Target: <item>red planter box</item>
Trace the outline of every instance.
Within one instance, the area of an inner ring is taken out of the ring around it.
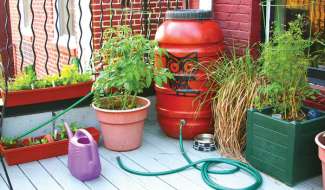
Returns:
[[[90,82],[87,82],[71,85],[55,87],[38,89],[30,90],[25,90],[8,92],[6,99],[6,107],[11,107],[34,104],[50,102],[69,99],[78,98],[84,96],[91,91],[93,81],[88,81]]]
[[[304,101],[304,105],[308,106],[308,107],[317,109],[323,111],[325,111],[325,104],[322,104],[318,102],[312,101],[314,100],[307,99],[305,100]]]
[[[64,155],[68,153],[68,141],[66,138],[65,140],[55,141],[50,143],[44,144],[34,145],[23,147],[8,149],[4,149],[4,148],[0,143],[0,150],[6,161],[9,166],[38,160],[44,159],[57,156]],[[96,141],[98,144],[100,136],[100,135],[99,131],[95,128],[93,127],[89,127],[91,128],[86,128],[86,129],[93,137]]]
[[[309,107],[317,109],[323,111],[325,111],[325,103],[314,101],[316,100],[307,99],[305,100],[304,101],[304,105],[305,105]],[[325,87],[323,86],[316,85],[312,85],[310,86],[314,89],[316,89],[320,90],[320,93],[325,96]],[[316,97],[319,98],[320,100],[320,97]]]

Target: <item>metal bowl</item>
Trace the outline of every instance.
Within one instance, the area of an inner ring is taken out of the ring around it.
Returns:
[[[194,141],[197,141],[198,143],[207,144],[212,144],[216,143],[214,141],[214,136],[211,134],[202,134],[198,135],[194,137]]]
[[[211,134],[199,134],[201,135],[197,135],[194,139],[193,145],[193,149],[200,151],[207,152],[213,151],[216,150],[216,146],[214,140],[214,136]]]

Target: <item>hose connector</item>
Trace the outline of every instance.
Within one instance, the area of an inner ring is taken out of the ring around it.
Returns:
[[[186,125],[186,120],[185,119],[181,119],[179,122],[179,124],[182,128],[183,127]]]

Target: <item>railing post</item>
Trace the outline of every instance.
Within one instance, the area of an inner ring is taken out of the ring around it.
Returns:
[[[144,12],[143,17],[144,21],[143,25],[144,29],[144,35],[148,38],[150,38],[150,36],[148,36],[148,16],[149,12],[148,7],[148,0],[143,0],[143,9],[142,11]]]

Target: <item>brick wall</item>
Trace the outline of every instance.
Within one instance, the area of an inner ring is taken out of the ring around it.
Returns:
[[[232,50],[234,46],[238,53],[243,53],[243,51],[246,47],[250,46],[250,47],[257,43],[260,39],[261,24],[260,23],[260,5],[259,7],[260,0],[214,0],[213,5],[214,18],[218,22],[224,33],[225,41],[226,46],[228,50]],[[190,4],[191,8],[199,8],[199,0],[190,0]]]
[[[133,3],[128,5],[129,6],[122,7],[119,0],[102,0],[104,12],[103,17],[103,26],[104,30],[110,26],[111,22],[110,18],[112,17],[112,25],[114,26],[122,24],[132,26],[134,32],[144,34],[145,30],[143,27],[143,23],[145,22],[144,18],[147,17],[150,22],[148,29],[150,32],[150,37],[153,38],[156,32],[157,27],[162,23],[166,12],[168,7],[171,9],[175,9],[177,4],[175,0],[169,0],[169,7],[167,1],[168,0],[148,0],[148,7],[147,9],[149,13],[145,14],[141,13],[142,5],[141,0],[132,0]],[[94,45],[95,49],[99,49],[101,35],[100,20],[100,12],[101,14],[100,5],[100,0],[93,0],[93,23]],[[181,8],[182,6],[182,2],[183,1],[179,0],[178,7]],[[110,11],[110,2],[112,1],[112,9],[114,10]],[[132,13],[131,10],[131,4],[132,6]],[[124,11],[120,10],[123,8]]]
[[[23,66],[31,64],[35,61],[35,67],[38,75],[46,75],[45,65],[46,61],[45,44],[45,39],[46,37],[44,28],[45,18],[45,14],[43,8],[44,0],[34,0],[32,6],[34,13],[34,19],[33,28],[35,33],[34,46],[32,45],[33,39],[32,35],[25,30],[21,30],[22,32],[22,44],[23,62]],[[49,73],[52,74],[57,72],[57,67],[56,62],[58,55],[56,48],[55,27],[54,23],[55,19],[54,0],[46,0],[46,10],[48,14],[48,18],[46,27],[48,35],[48,42],[46,46],[49,56],[47,64]],[[17,0],[10,0],[10,10],[12,29],[12,37],[14,46],[15,71],[19,74],[20,70],[22,58],[19,48],[20,42],[20,38],[18,26],[19,18],[17,7]],[[68,58],[68,54],[67,47],[66,49],[63,44],[59,46],[60,55],[60,59],[59,63],[61,68],[61,65],[66,63]],[[73,47],[70,53],[74,54],[75,50]],[[32,50],[32,49],[36,50],[35,51],[35,58]]]
[[[122,8],[121,0],[118,0],[102,0],[103,6],[103,30],[107,29],[110,25],[111,11],[111,1],[113,10],[112,25],[115,26],[122,23],[123,24],[132,25],[134,32],[144,32],[141,28],[141,18],[145,18],[147,16],[150,20],[149,32],[151,31],[150,36],[153,37],[159,23],[163,21],[164,14],[168,7],[167,0],[149,0],[148,12],[151,14],[144,15],[140,13],[142,8],[140,0],[132,0],[133,13],[131,18],[131,12],[126,10],[131,8],[131,5]],[[40,76],[46,75],[46,71],[45,66],[46,62],[45,43],[45,30],[44,32],[45,14],[43,8],[43,4],[45,0],[33,0],[32,7],[34,11],[34,21],[33,28],[35,32],[35,44],[33,48],[32,43],[33,39],[32,35],[23,33],[22,48],[23,58],[24,56],[23,66],[35,63],[36,72]],[[46,48],[49,54],[49,58],[47,64],[49,74],[58,73],[58,67],[61,68],[63,64],[67,64],[69,53],[67,47],[66,42],[59,44],[60,59],[59,60],[59,66],[57,66],[57,61],[58,55],[56,47],[56,31],[55,29],[56,13],[54,8],[55,4],[55,0],[46,0],[46,10],[48,14],[48,18],[46,27],[48,34],[48,41]],[[20,38],[18,27],[18,23],[19,19],[17,7],[17,0],[9,0],[10,6],[10,12],[12,28],[12,36],[14,47],[15,73],[19,73],[22,59],[19,48]],[[92,5],[93,21],[92,25],[93,39],[93,43],[96,50],[100,47],[100,38],[101,34],[100,23],[100,16],[101,12],[100,7],[100,0],[92,0]],[[77,40],[74,44],[70,44],[70,52],[72,56],[78,56],[78,39],[81,34],[76,34]],[[176,0],[170,0],[169,7],[173,10],[176,6]],[[78,31],[78,22],[73,24],[74,30]],[[70,0],[75,4],[74,9],[77,9],[77,0]],[[34,58],[32,49],[36,50]],[[182,6],[181,1],[179,1],[179,7]],[[124,8],[124,13],[120,10]],[[122,21],[121,20],[122,15],[124,15]],[[90,23],[81,23],[87,25]],[[76,17],[75,21],[79,21]]]

